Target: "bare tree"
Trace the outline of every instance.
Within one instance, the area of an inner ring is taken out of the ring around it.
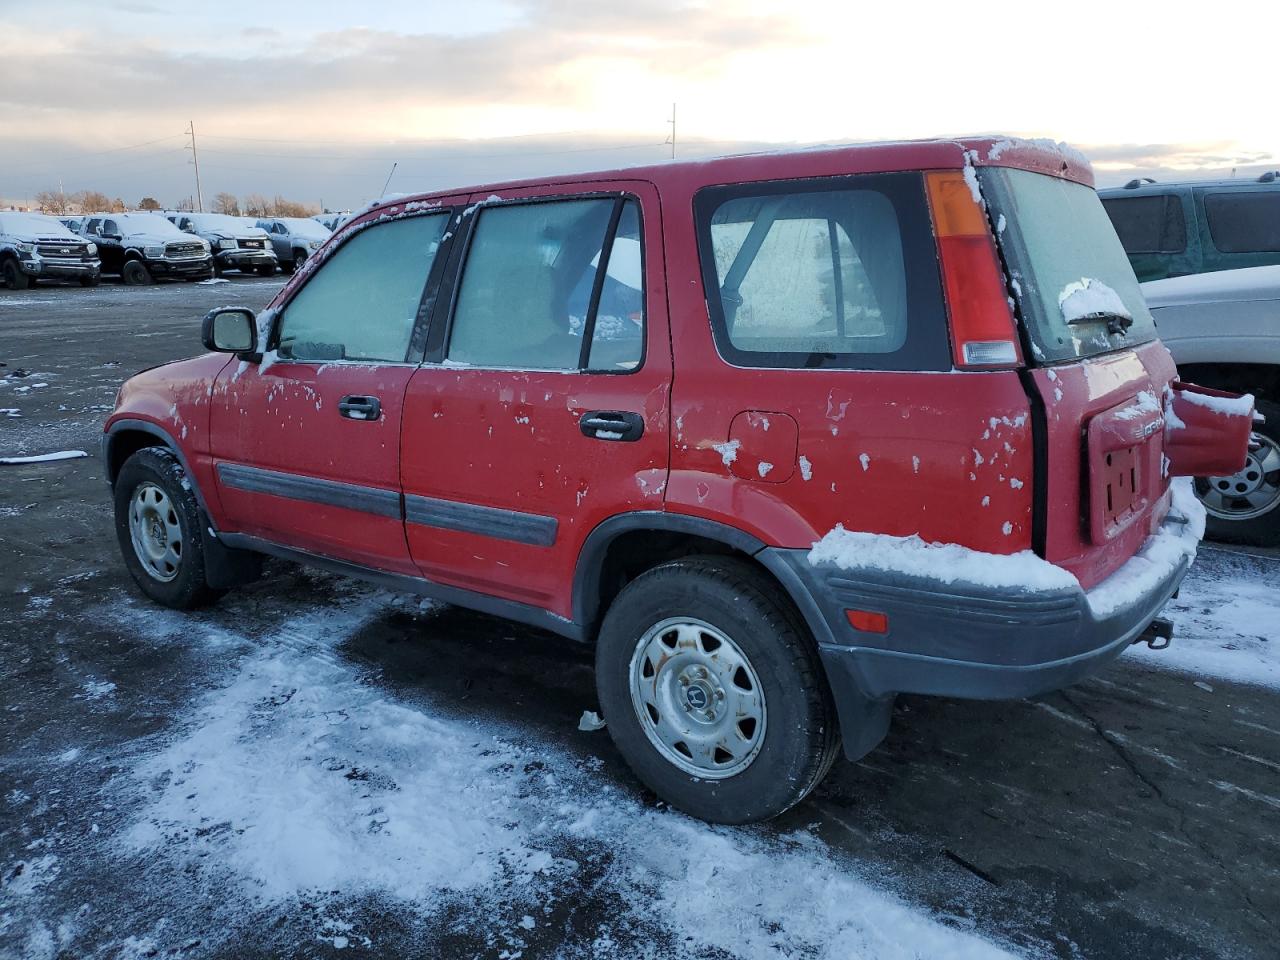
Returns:
[[[232,194],[224,192],[220,192],[214,197],[212,210],[216,213],[238,216],[242,213],[237,198]]]
[[[266,217],[271,215],[272,206],[265,196],[258,194],[247,194],[243,199],[241,209],[242,215],[253,217]]]
[[[109,212],[112,208],[112,199],[99,191],[83,190],[70,195],[67,200],[82,214],[102,212]]]
[[[122,213],[127,211],[127,207],[122,198],[117,197],[111,202],[110,209],[112,213]]]
[[[60,191],[40,191],[35,196],[35,205],[40,212],[51,215],[61,215],[67,212],[67,199]]]
[[[146,211],[157,211],[162,209],[161,205],[157,200],[150,196],[145,196],[138,202],[138,209]]]
[[[272,205],[275,216],[284,217],[307,217],[319,212],[318,208],[314,205],[288,200],[277,194]]]

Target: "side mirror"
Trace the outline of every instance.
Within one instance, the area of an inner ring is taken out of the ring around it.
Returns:
[[[257,356],[257,337],[256,319],[253,312],[245,308],[221,307],[210,311],[203,319],[201,332],[203,345],[208,349],[215,352],[250,354]]]
[[[116,241],[122,241],[122,235],[118,234],[102,234],[102,238],[107,240]]]

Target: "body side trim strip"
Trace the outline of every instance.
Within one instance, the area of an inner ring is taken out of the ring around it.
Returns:
[[[216,466],[219,481],[227,487],[248,492],[261,493],[364,512],[396,519],[403,518],[399,491],[280,472],[236,463],[220,462]]]
[[[405,497],[405,515],[407,522],[433,527],[470,533],[537,546],[552,546],[555,542],[558,530],[558,519],[551,517],[462,502],[442,500],[408,493]]]

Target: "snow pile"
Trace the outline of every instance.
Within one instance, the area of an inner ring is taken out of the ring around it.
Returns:
[[[203,630],[211,662],[234,664],[226,681],[203,696],[173,739],[131,771],[132,789],[142,791],[133,824],[119,840],[130,857],[144,856],[183,886],[164,894],[226,905],[225,931],[270,902],[315,903],[319,937],[369,944],[361,931],[320,922],[331,906],[358,897],[381,898],[389,908],[448,916],[457,905],[452,927],[492,941],[491,955],[519,956],[559,900],[575,896],[584,878],[620,909],[600,923],[597,956],[686,955],[848,957],[882,960],[928,957],[988,958],[1008,954],[970,933],[946,926],[859,877],[857,864],[833,855],[820,839],[804,831],[773,838],[757,830],[714,827],[648,804],[630,781],[622,783],[516,723],[486,722],[447,703],[416,704],[397,698],[342,655],[342,643],[397,602],[383,595],[368,594],[292,620],[271,635],[252,639],[223,630]],[[202,643],[189,618],[148,613],[139,635],[157,638],[166,625],[178,633],[152,642]]]
[[[1065,321],[1069,323],[1105,316],[1117,316],[1132,319],[1132,315],[1116,291],[1101,281],[1093,278],[1084,278],[1066,285],[1059,295],[1058,302]]]
[[[893,573],[934,579],[949,584],[960,582],[987,587],[1031,590],[1078,589],[1080,584],[1069,572],[1044,560],[1028,550],[1006,555],[988,553],[953,544],[928,542],[915,535],[905,537],[850,531],[838,525],[815,544],[807,556],[812,565],[830,564],[842,569]]]
[[[1183,561],[1194,559],[1198,545],[1204,534],[1206,513],[1203,506],[1195,496],[1192,478],[1180,476],[1171,482],[1172,500],[1169,518],[1182,517],[1187,521],[1180,526],[1166,522],[1161,531],[1149,538],[1142,549],[1105,580],[1086,594],[1090,608],[1095,618],[1104,619],[1145,598]]]
[[[1127,420],[1140,419],[1151,413],[1162,414],[1162,407],[1154,394],[1149,391],[1140,391],[1134,401],[1124,407],[1114,414],[1116,419]]]

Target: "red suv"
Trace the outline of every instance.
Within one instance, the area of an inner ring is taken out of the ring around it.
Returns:
[[[709,821],[744,822],[776,815],[809,793],[838,753],[858,759],[883,739],[897,692],[985,698],[1024,697],[1067,685],[1108,662],[1132,641],[1168,634],[1157,614],[1184,577],[1204,522],[1194,496],[1169,476],[1236,471],[1245,458],[1253,401],[1178,384],[1119,241],[1094,190],[1087,161],[1049,144],[976,140],[893,144],[719,159],[507,184],[381,203],[341,228],[258,317],[240,307],[215,310],[204,321],[205,355],[147,371],[124,384],[104,439],[122,553],[141,590],[167,606],[192,608],[257,575],[262,554],[289,558],[525,622],[595,645],[599,701],[615,743],[642,781],[672,804]]]

